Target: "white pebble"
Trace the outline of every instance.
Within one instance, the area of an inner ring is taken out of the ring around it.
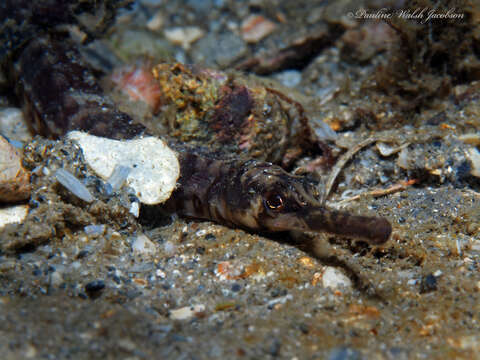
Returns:
[[[201,304],[197,305],[171,310],[170,313],[170,318],[177,320],[183,320],[191,318],[193,316],[197,313],[203,312],[205,310],[205,306]]]
[[[28,205],[18,205],[14,206],[5,208],[0,208],[0,228],[1,228],[8,224],[17,223],[22,223],[27,215],[28,211]]]
[[[28,142],[32,139],[32,135],[30,133],[22,111],[18,108],[5,108],[0,110],[0,133],[7,137],[11,140],[16,140],[24,142]]]
[[[138,218],[139,214],[140,208],[139,202],[132,202],[129,211],[130,213],[137,218]]]
[[[145,235],[143,234],[139,234],[141,235],[136,236],[132,244],[132,249],[136,254],[150,255],[154,254],[156,251],[156,247],[154,243]]]
[[[105,225],[88,225],[84,227],[84,231],[86,235],[101,235],[104,233],[105,229]]]
[[[167,200],[175,187],[180,171],[178,160],[174,152],[161,140],[155,137],[147,137],[138,139],[121,141],[104,138],[77,131],[68,133],[69,138],[77,141],[82,148],[86,161],[97,174],[104,179],[108,179],[112,174],[116,166],[120,165],[131,169],[126,180],[128,185],[134,189],[137,196],[142,203],[151,205],[161,203]]]
[[[76,177],[66,170],[61,168],[56,171],[55,176],[58,182],[60,183],[77,197],[87,202],[91,202],[95,200],[95,199],[89,191]]]
[[[341,271],[334,267],[327,267],[324,272],[322,278],[322,282],[324,287],[328,287],[333,289],[337,289],[342,286],[347,288],[352,286],[351,280],[345,275]]]
[[[59,271],[56,271],[52,273],[50,279],[50,285],[55,287],[59,287],[64,281],[62,275]]]
[[[467,156],[471,162],[472,165],[471,174],[472,175],[476,177],[480,177],[480,152],[475,148],[469,148],[467,152]]]
[[[166,241],[164,245],[164,250],[167,255],[171,255],[175,252],[177,247],[176,246],[173,242],[169,241]]]
[[[204,32],[201,28],[188,26],[186,27],[177,27],[165,29],[164,33],[166,38],[172,43],[177,45],[181,45],[185,50],[189,49],[191,44],[197,40],[204,36]]]

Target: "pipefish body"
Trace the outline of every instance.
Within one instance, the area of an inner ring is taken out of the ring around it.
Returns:
[[[272,232],[294,230],[325,232],[363,239],[372,244],[381,244],[389,239],[392,229],[390,223],[384,218],[359,216],[328,209],[321,203],[316,185],[309,178],[291,175],[278,166],[271,163],[254,160],[224,158],[197,152],[193,148],[177,143],[170,143],[178,155],[181,170],[178,185],[165,206],[183,216],[210,220],[233,227],[239,227],[257,232]],[[25,112],[32,128],[35,132],[51,138],[58,138],[73,130],[81,130],[93,135],[116,139],[130,139],[149,134],[144,126],[135,123],[129,115],[118,110],[113,102],[105,96],[92,71],[75,48],[64,39],[49,35],[32,40],[20,50],[12,63],[17,95],[23,100]]]

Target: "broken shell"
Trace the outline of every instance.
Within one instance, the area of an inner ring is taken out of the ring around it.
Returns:
[[[186,50],[190,49],[190,45],[199,39],[204,36],[204,31],[197,27],[173,27],[175,28],[166,29],[164,32],[167,39],[172,43],[176,45],[180,45]]]
[[[120,141],[94,136],[78,131],[73,131],[67,134],[68,138],[77,141],[81,147],[88,165],[101,177],[105,180],[109,179],[117,166],[128,167],[130,171],[126,178],[127,184],[134,189],[136,195],[142,203],[151,205],[161,203],[168,199],[176,184],[180,171],[178,160],[174,152],[160,139],[153,137],[147,137],[139,139]]]
[[[409,143],[406,143],[400,146],[394,147],[389,144],[380,142],[377,142],[376,147],[380,154],[383,156],[387,157],[392,155],[400,151],[409,145]]]
[[[27,199],[30,195],[30,174],[21,166],[21,157],[14,147],[4,138],[0,136],[0,202],[13,202]]]

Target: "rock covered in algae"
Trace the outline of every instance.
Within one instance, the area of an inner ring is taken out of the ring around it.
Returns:
[[[169,133],[183,141],[208,146],[213,149],[236,154],[243,154],[259,159],[287,165],[307,149],[313,148],[315,140],[302,106],[280,91],[270,87],[257,78],[244,76],[237,73],[228,74],[220,71],[179,64],[162,63],[153,67],[153,75],[160,85],[162,97],[162,111]]]
[[[158,114],[158,123],[153,127],[160,127],[181,141],[196,145],[206,146],[214,151],[238,155],[243,155],[288,166],[304,152],[316,148],[316,138],[310,127],[302,105],[280,91],[272,87],[258,78],[245,76],[238,73],[227,73],[215,70],[180,64],[161,63],[155,66],[140,65],[135,73],[144,74],[132,82],[132,76],[120,75],[133,73],[131,68],[126,71],[117,71],[114,81],[119,88],[133,100],[141,100],[150,105],[153,114]]]

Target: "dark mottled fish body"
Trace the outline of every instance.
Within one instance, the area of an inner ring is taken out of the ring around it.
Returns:
[[[234,227],[238,227],[261,232],[269,232],[294,230],[327,232],[340,235],[362,238],[373,244],[380,244],[388,240],[392,227],[386,219],[375,217],[356,216],[348,213],[330,210],[321,204],[316,184],[304,177],[290,175],[280,167],[272,164],[255,160],[225,160],[196,154],[190,151],[178,151],[181,168],[181,173],[177,188],[168,202],[166,206],[184,216],[211,220]]]
[[[256,231],[285,231],[294,229],[308,231],[326,231],[332,233],[363,238],[374,244],[380,244],[388,240],[391,232],[391,225],[384,218],[354,216],[349,214],[328,210],[320,203],[317,188],[307,178],[290,175],[278,166],[255,160],[223,159],[198,153],[180,144],[172,144],[179,157],[181,173],[177,188],[165,205],[185,216],[211,220],[234,227],[240,227]],[[13,66],[17,81],[17,93],[24,101],[26,112],[31,121],[33,130],[45,136],[57,138],[73,130],[81,130],[95,135],[116,139],[128,139],[146,134],[144,126],[134,123],[128,114],[118,111],[113,103],[104,95],[93,74],[74,47],[68,45],[68,41],[58,41],[51,36],[32,40],[22,51]]]
[[[32,41],[24,48],[14,66],[14,71],[16,75],[17,93],[23,100],[24,108],[34,132],[44,136],[57,138],[72,130],[83,130],[95,135],[118,139],[132,138],[144,133],[145,129],[142,125],[134,123],[130,116],[117,110],[115,106],[104,94],[102,89],[98,84],[92,72],[74,46],[69,46],[67,39],[54,39],[50,37],[43,37]]]

